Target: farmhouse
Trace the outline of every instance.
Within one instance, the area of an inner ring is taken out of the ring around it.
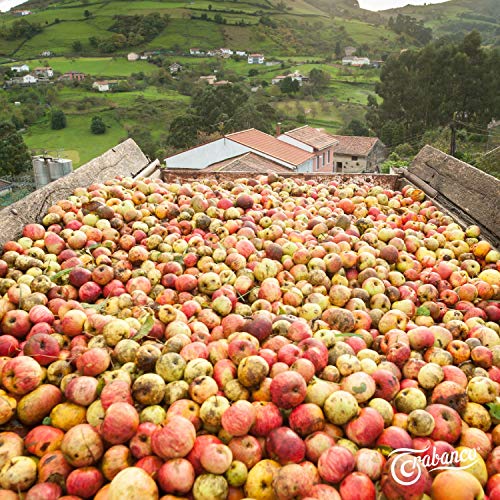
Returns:
[[[299,148],[314,154],[312,169],[311,171],[317,173],[332,173],[334,170],[334,151],[338,141],[331,135],[321,130],[306,125],[278,135],[278,139]]]
[[[40,56],[43,57],[49,57],[53,55],[52,51],[48,50],[45,50],[41,52]]]
[[[333,172],[351,173],[354,172],[374,172],[379,170],[379,166],[387,158],[385,146],[377,137],[349,136],[332,135],[338,142],[335,147],[333,158],[334,166]]]
[[[190,48],[189,51],[190,55],[203,55],[203,52],[198,48]]]
[[[128,61],[137,61],[139,59],[140,55],[134,52],[130,52],[132,53],[128,53],[127,58]]]
[[[342,60],[342,65],[345,65],[357,67],[361,67],[366,65],[370,65],[370,59],[366,57],[359,57],[352,56],[348,57],[344,57]]]
[[[300,86],[302,86],[304,82],[308,82],[309,78],[301,74],[297,71],[295,71],[295,72],[288,75],[279,75],[273,78],[272,80],[272,84],[275,85],[279,85],[282,81],[288,77],[292,79],[292,81],[298,81]]]
[[[42,77],[51,78],[54,76],[54,72],[52,68],[50,67],[38,67],[34,69],[34,74],[39,77]]]
[[[119,83],[118,82],[117,80],[104,80],[102,81],[95,81],[92,86],[92,88],[96,89],[100,92],[106,92],[110,90]]]
[[[81,81],[85,79],[85,74],[80,72],[72,71],[65,73],[59,77],[59,80],[68,81]]]
[[[261,131],[254,129],[228,134],[222,138],[180,153],[165,159],[167,169],[180,170],[204,170],[217,164],[229,161],[248,153],[252,153],[260,158],[260,164],[264,161],[271,162],[289,171],[302,172],[312,171],[313,154],[293,145],[289,144]],[[252,156],[253,162],[258,161]]]
[[[15,16],[26,16],[32,14],[32,11],[28,10],[16,10],[11,13]]]
[[[264,64],[265,60],[265,58],[263,54],[260,54],[256,53],[254,54],[249,54],[248,57],[247,62],[248,60],[248,64]]]
[[[217,77],[214,75],[207,75],[205,76],[200,76],[199,79],[200,80],[210,85],[212,85],[217,81]]]
[[[237,51],[239,50],[235,51],[235,54],[238,56],[244,57],[248,55],[247,54],[245,51]]]
[[[177,73],[183,69],[182,65],[181,65],[177,63],[173,63],[169,66],[169,70],[171,74],[173,74]]]
[[[10,70],[14,72],[21,73],[28,72],[30,71],[30,67],[26,64],[21,64],[23,65],[15,66],[11,66]]]

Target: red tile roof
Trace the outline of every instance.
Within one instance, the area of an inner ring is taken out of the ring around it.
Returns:
[[[306,125],[287,132],[284,134],[318,150],[331,146],[337,142],[335,137],[321,130]]]
[[[314,156],[313,154],[279,140],[270,135],[255,129],[247,130],[226,135],[226,138],[282,161],[297,166],[302,164]]]
[[[379,140],[377,137],[347,136],[333,135],[331,136],[339,142],[334,149],[335,153],[357,156],[367,156]]]
[[[292,170],[273,161],[253,153],[246,153],[237,157],[226,160],[213,164],[201,171],[206,172],[249,172],[256,173],[279,172],[289,172]]]

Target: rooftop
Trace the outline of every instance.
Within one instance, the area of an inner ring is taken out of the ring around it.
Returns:
[[[338,143],[335,148],[335,152],[339,154],[345,154],[359,156],[367,156],[379,139],[376,137],[350,136],[332,135],[332,137],[338,141]]]
[[[314,148],[320,150],[333,145],[339,141],[333,136],[321,130],[306,125],[284,133],[288,136]]]
[[[299,148],[286,143],[268,134],[252,128],[247,130],[226,135],[228,139],[251,148],[262,153],[295,166],[301,165],[314,156],[310,153]]]
[[[267,173],[271,171],[274,172],[290,172],[290,169],[270,160],[250,152],[237,157],[222,161],[211,165],[203,171],[208,172],[244,172]]]

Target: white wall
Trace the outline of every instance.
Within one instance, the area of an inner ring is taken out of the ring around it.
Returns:
[[[285,134],[283,134],[279,136],[278,135],[278,139],[289,144],[311,153],[314,152],[314,148],[300,141]]]

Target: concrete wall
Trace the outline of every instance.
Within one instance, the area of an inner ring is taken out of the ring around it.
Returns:
[[[72,173],[49,184],[0,211],[0,246],[7,241],[19,237],[23,226],[30,223],[39,222],[52,204],[68,196],[78,187],[87,186],[95,182],[102,182],[120,175],[125,176],[134,176],[149,164],[149,160],[144,154],[136,143],[131,138],[127,140],[80,167]]]

